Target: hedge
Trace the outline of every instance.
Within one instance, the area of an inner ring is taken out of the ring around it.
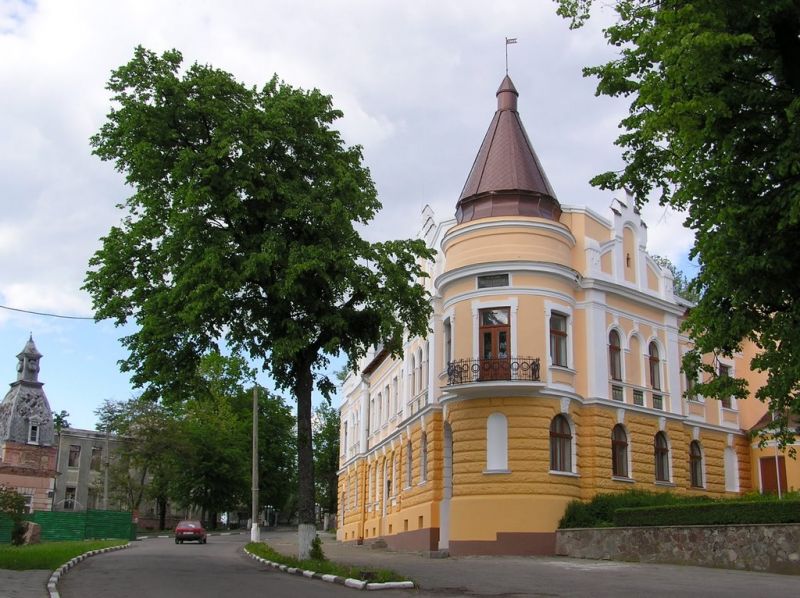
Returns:
[[[800,523],[800,500],[764,501],[736,501],[728,500],[701,504],[675,504],[659,506],[649,506],[617,509],[614,514],[614,525],[620,527],[652,526],[700,525],[759,524]]]
[[[559,523],[559,528],[577,528],[610,527],[615,525],[614,514],[616,510],[623,508],[661,506],[676,504],[695,503],[702,501],[710,501],[710,498],[702,496],[682,496],[667,492],[653,492],[641,490],[630,490],[625,492],[597,494],[590,502],[575,500],[568,504],[564,515]]]

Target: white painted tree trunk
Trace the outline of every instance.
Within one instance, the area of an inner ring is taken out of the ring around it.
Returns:
[[[312,542],[316,535],[316,526],[313,524],[308,524],[300,523],[298,526],[298,559],[308,559]]]

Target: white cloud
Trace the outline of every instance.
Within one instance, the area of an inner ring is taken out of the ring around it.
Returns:
[[[129,60],[137,43],[159,52],[175,47],[183,52],[186,63],[210,63],[253,85],[263,85],[275,73],[293,86],[321,88],[346,115],[339,125],[348,144],[361,144],[385,209],[364,233],[371,239],[412,236],[417,232],[421,207],[430,203],[439,218],[449,218],[495,108],[495,91],[506,69],[504,37],[517,37],[519,43],[508,48],[510,72],[520,93],[520,114],[561,202],[589,206],[604,213],[612,195],[589,187],[590,176],[620,165],[619,150],[612,145],[626,103],[593,97],[595,83],[581,76],[581,67],[600,62],[609,55],[600,31],[608,10],[582,30],[571,33],[551,2],[462,0],[387,2],[365,0],[315,1],[116,0],[110,3],[87,0],[0,1],[0,182],[0,302],[15,307],[86,315],[91,303],[81,288],[90,256],[99,247],[98,240],[122,215],[114,206],[129,194],[121,175],[92,155],[88,139],[100,127],[110,106],[105,84],[111,71]],[[651,251],[675,258],[691,241],[675,216],[661,222],[659,212],[646,209]],[[0,330],[46,329],[42,321],[0,310]],[[75,328],[90,339],[93,328]]]

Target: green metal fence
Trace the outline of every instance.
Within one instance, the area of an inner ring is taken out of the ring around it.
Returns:
[[[41,525],[41,541],[59,541],[113,538],[135,539],[136,526],[133,524],[131,512],[116,511],[88,510],[79,512],[61,512],[39,511],[25,515],[24,519]],[[11,542],[12,521],[8,516],[0,514],[0,542]]]

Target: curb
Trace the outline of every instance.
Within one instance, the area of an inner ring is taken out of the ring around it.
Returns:
[[[287,573],[338,584],[355,589],[366,590],[409,589],[416,587],[412,581],[386,582],[382,583],[370,582],[327,574],[322,574],[315,572],[292,567],[267,560],[252,553],[245,548],[244,551],[249,557],[263,564]]]
[[[160,539],[167,538],[172,538],[175,536],[172,534],[166,534],[164,535],[157,535],[137,536],[135,540],[139,541],[158,538]],[[207,536],[224,536],[239,535],[243,532],[215,532],[211,533],[207,533]]]
[[[47,583],[47,588],[50,598],[61,598],[57,589],[57,582],[73,567],[88,557],[103,553],[124,549],[130,547],[130,541],[128,544],[92,550],[75,557],[57,569],[52,573]]]

